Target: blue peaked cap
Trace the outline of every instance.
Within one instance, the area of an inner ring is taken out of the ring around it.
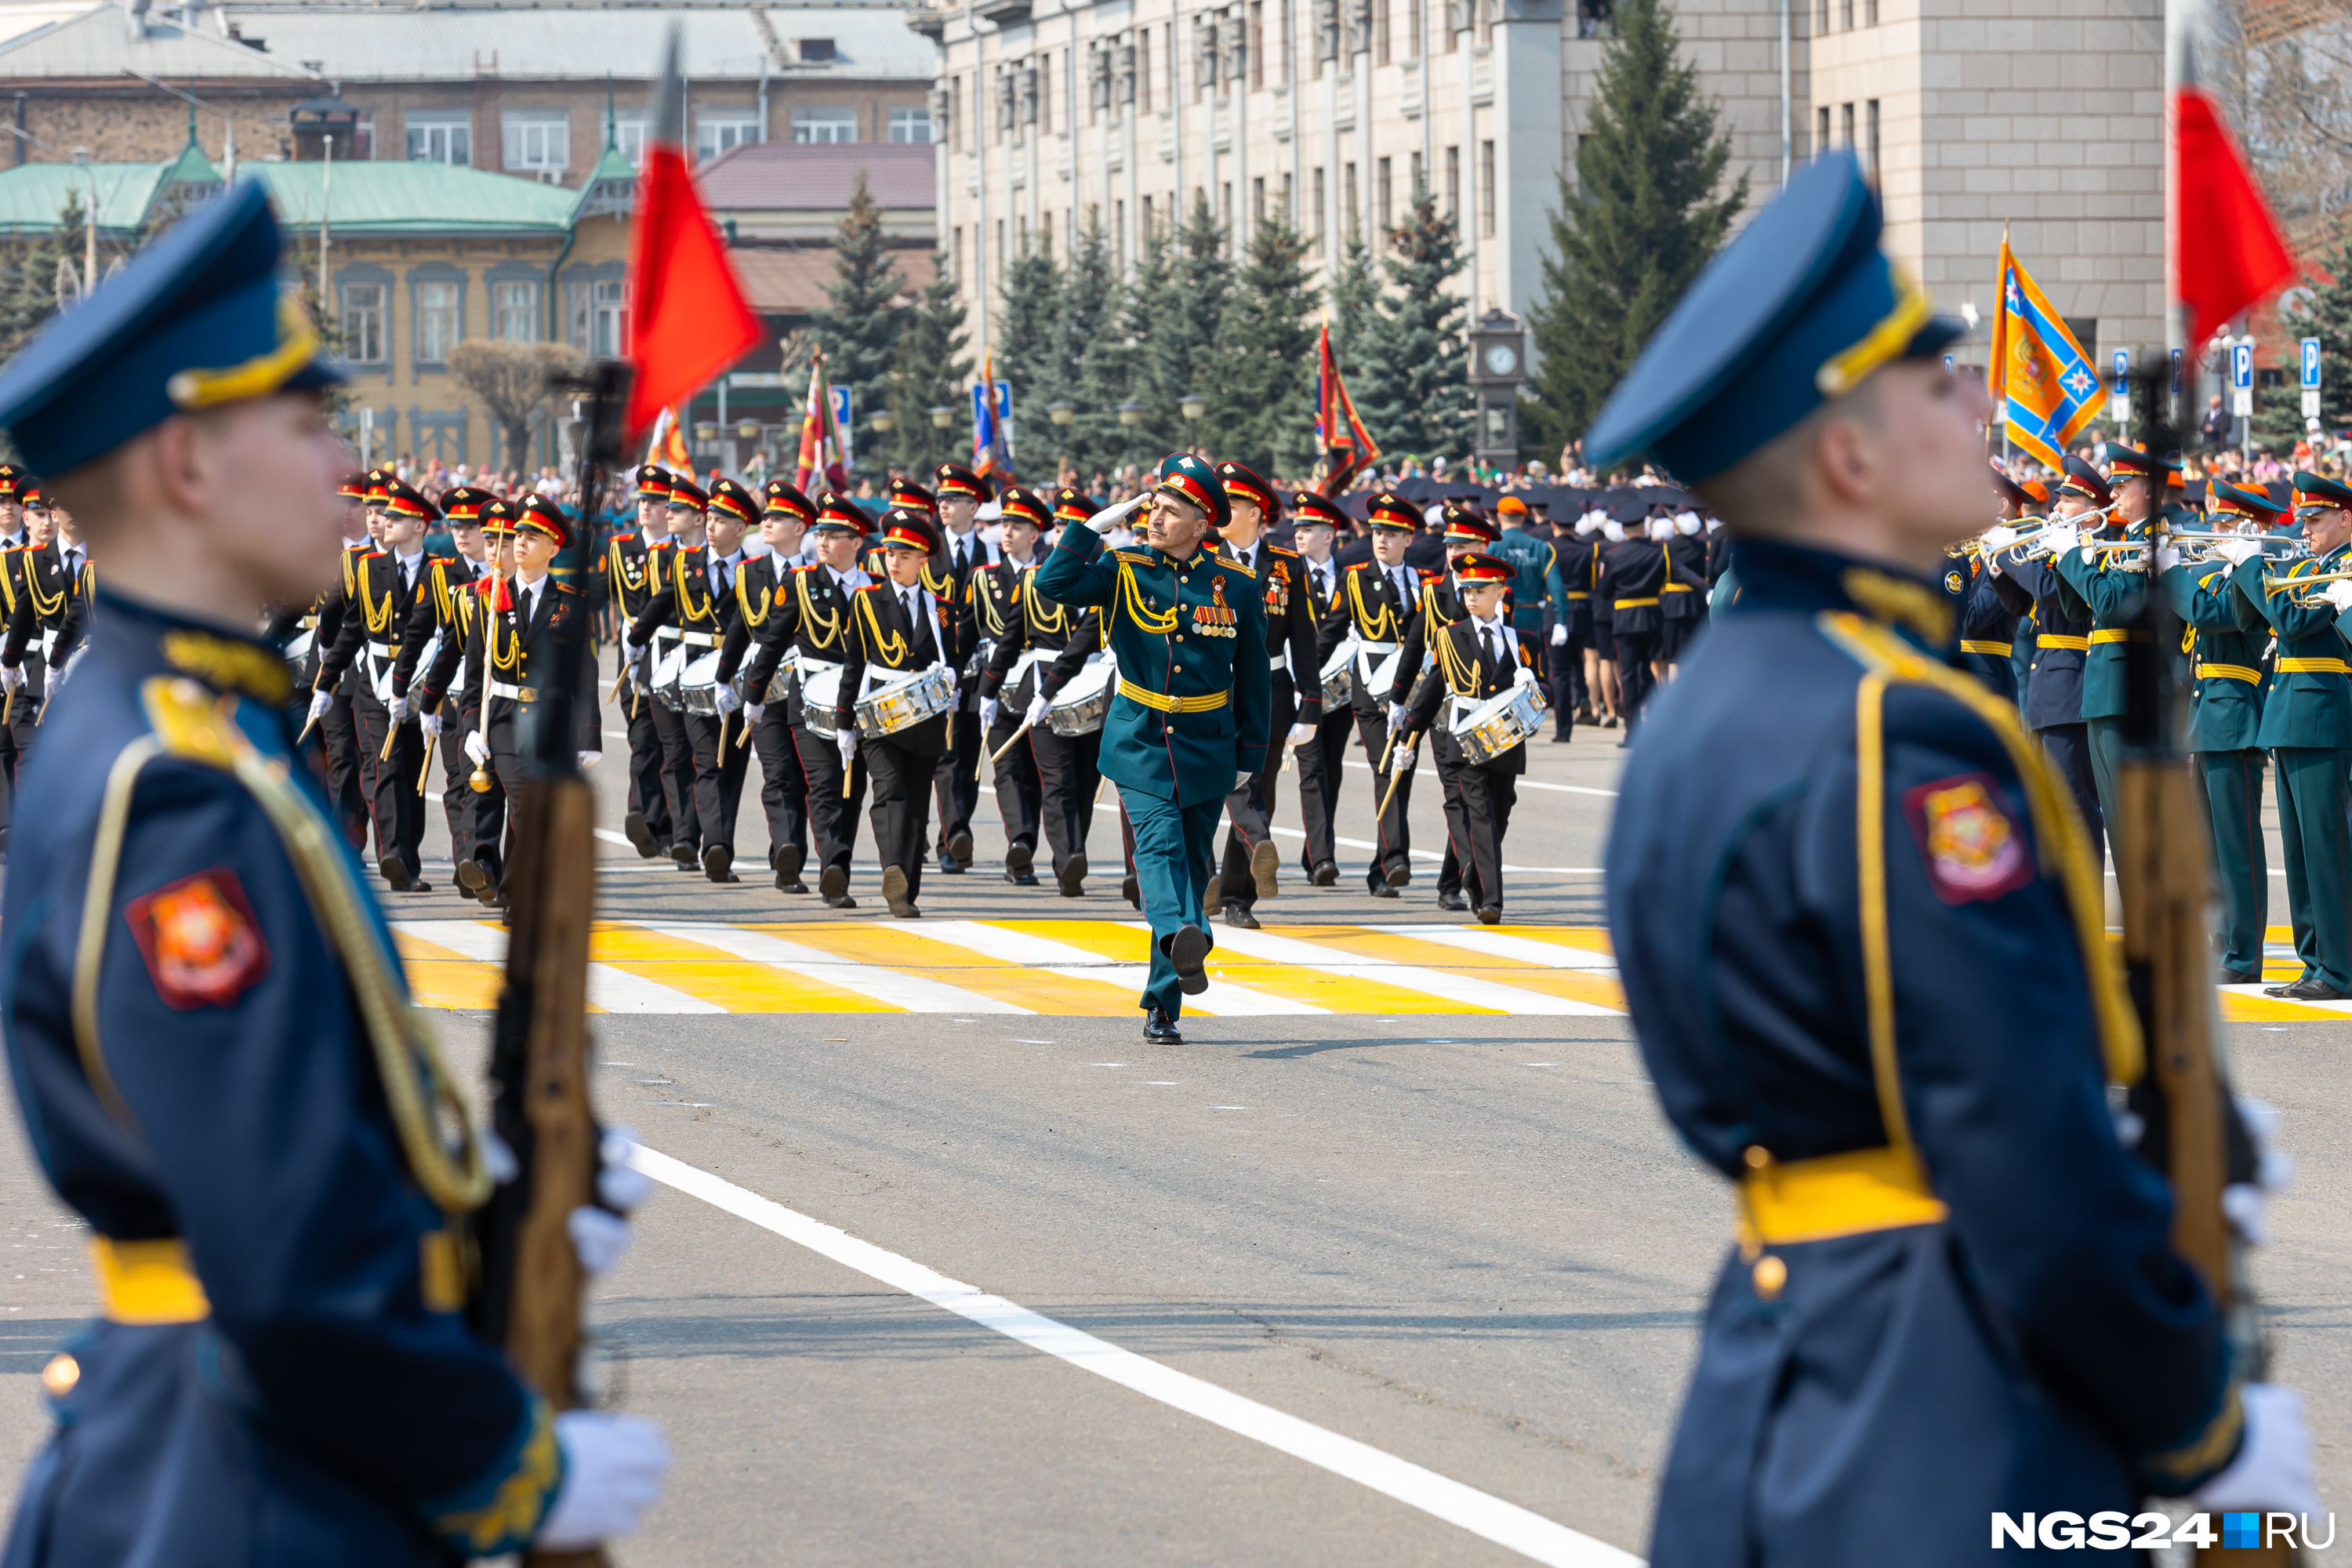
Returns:
[[[55,476],[93,460],[172,416],[289,389],[330,384],[341,380],[299,308],[282,299],[278,272],[282,247],[280,233],[261,184],[247,181],[196,207],[90,294],[48,324],[0,374],[0,419],[33,472]]]
[[[1809,163],[1705,268],[1645,347],[1585,436],[1587,459],[1595,469],[1606,469],[1646,451],[1679,479],[1695,482],[1725,471],[1886,363],[1937,352],[1966,333],[1962,322],[1933,314],[1925,297],[1879,249],[1882,211],[1853,153],[1841,150]]]

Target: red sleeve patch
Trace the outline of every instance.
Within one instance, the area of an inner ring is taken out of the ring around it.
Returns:
[[[225,867],[194,874],[128,903],[125,914],[163,1002],[177,1010],[230,1004],[267,974],[270,958],[257,921],[234,872]]]
[[[2035,869],[2025,838],[2005,807],[1999,781],[1985,773],[1948,777],[1913,788],[1903,796],[1904,810],[1920,848],[1933,886],[1943,901],[1953,904],[1996,899],[2032,880]]]

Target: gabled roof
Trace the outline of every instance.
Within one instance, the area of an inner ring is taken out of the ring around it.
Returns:
[[[835,258],[830,248],[731,249],[729,257],[755,311],[768,315],[801,315],[826,307],[827,290],[835,277]],[[920,290],[936,279],[936,254],[929,249],[893,249],[889,254],[905,285],[893,301],[902,306],[914,303]]]
[[[294,56],[256,48],[201,26],[186,27],[151,13],[142,35],[121,5],[105,5],[0,43],[0,79],[121,79],[137,73],[171,79],[275,79],[292,83],[320,79],[319,73],[304,69]]]
[[[324,208],[332,234],[350,236],[412,234],[562,234],[570,228],[579,192],[495,173],[427,162],[354,162],[328,165],[321,162],[239,163],[238,179],[257,179],[268,186],[279,221],[290,228],[314,229]]]
[[[0,235],[40,234],[53,231],[69,201],[89,207],[93,183],[97,192],[97,224],[101,234],[129,235],[138,229],[151,209],[167,171],[176,165],[162,163],[50,163],[24,164],[0,171]]]
[[[715,211],[841,210],[848,205],[859,171],[866,174],[869,194],[885,209],[933,209],[937,202],[935,151],[933,144],[885,142],[804,143],[772,142],[740,144],[699,168],[698,178],[708,204]]]
[[[609,142],[578,192],[573,216],[625,216],[633,210],[637,171],[631,160]]]

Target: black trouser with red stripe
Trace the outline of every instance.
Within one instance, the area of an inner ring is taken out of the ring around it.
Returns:
[[[770,866],[774,867],[779,851],[796,848],[804,863],[809,841],[808,782],[786,702],[777,701],[764,707],[761,717],[751,725],[751,744],[760,759],[762,773],[761,797],[771,841]]]
[[[751,743],[740,712],[723,716],[689,711],[679,715],[692,757],[694,809],[703,851],[722,845],[733,855],[737,816],[751,755]]]
[[[1471,765],[1449,734],[1438,733],[1431,742],[1441,784],[1450,849],[1463,867],[1461,889],[1475,910],[1503,905],[1501,848],[1516,803],[1517,775],[1495,763]]]
[[[1377,837],[1378,847],[1367,873],[1368,886],[1375,889],[1389,885],[1391,877],[1402,872],[1398,885],[1410,879],[1410,837],[1407,821],[1412,782],[1410,771],[1398,783],[1388,808],[1380,814]],[[1388,794],[1392,770],[1381,766],[1388,750],[1389,728],[1385,711],[1359,707],[1355,710],[1360,738],[1373,769],[1374,804]]]
[[[672,826],[668,837],[673,847],[683,844],[698,856],[703,836],[696,805],[694,748],[686,726],[686,715],[656,700],[648,699],[646,704],[661,749],[660,791]]]
[[[1053,868],[1057,878],[1073,858],[1085,856],[1100,776],[1097,769],[1101,731],[1072,736],[1058,735],[1048,729],[1032,729],[1028,740],[1034,762],[1038,786],[1038,817],[1050,849]]]
[[[356,725],[357,757],[362,786],[374,826],[377,856],[380,867],[387,856],[396,856],[413,875],[421,868],[421,844],[425,823],[422,796],[417,787],[424,763],[421,731],[414,717],[398,725],[395,735],[389,710],[365,684],[364,666],[356,664],[344,679],[362,683],[352,697]],[[394,736],[387,754],[386,736]]]
[[[1268,742],[1253,776],[1229,794],[1223,805],[1229,825],[1218,874],[1220,902],[1249,910],[1258,896],[1251,862],[1259,844],[1272,841],[1271,819],[1276,778],[1289,728],[1296,721],[1297,707],[1295,689],[1288,672],[1277,670],[1271,677],[1271,702]]]

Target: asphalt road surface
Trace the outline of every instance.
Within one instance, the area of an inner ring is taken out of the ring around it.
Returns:
[[[1434,853],[1400,901],[1363,894],[1364,848],[1342,844],[1340,886],[1315,890],[1289,866],[1254,947],[1220,926],[1218,1014],[1186,1016],[1182,1047],[1146,1047],[1132,996],[1142,938],[1118,891],[1118,816],[1106,795],[1084,900],[1004,884],[992,801],[982,796],[977,869],[925,882],[919,926],[887,921],[866,839],[848,918],[767,885],[755,764],[739,837],[743,883],[725,888],[636,857],[619,837],[619,737],[596,773],[606,808],[594,1037],[602,1114],[639,1130],[659,1186],[594,1308],[611,1401],[666,1423],[679,1458],[667,1496],[622,1563],[1622,1563],[1640,1552],[1705,1294],[1726,1250],[1731,1207],[1722,1184],[1682,1152],[1661,1120],[1606,965],[1598,871],[1619,761],[1618,731],[1580,731],[1570,745],[1538,742],[1507,852],[1508,924],[1488,936],[1434,908]],[[2241,1086],[2276,1103],[2299,1173],[2256,1264],[2282,1377],[2309,1392],[2326,1501],[2352,1512],[2346,1061],[2352,1016],[2230,997],[2227,1037]],[[41,1184],[12,1115],[0,1134],[0,1469],[13,1478],[46,1433],[36,1378],[52,1348],[94,1304],[79,1229]],[[462,1059],[478,1061],[499,937],[450,884],[439,826],[426,850],[436,892],[392,900],[419,990]],[[1343,794],[1342,839],[1370,839],[1370,774],[1358,761]],[[1443,848],[1433,773],[1413,802],[1415,846]],[[1284,778],[1276,825],[1297,827],[1294,781]]]

